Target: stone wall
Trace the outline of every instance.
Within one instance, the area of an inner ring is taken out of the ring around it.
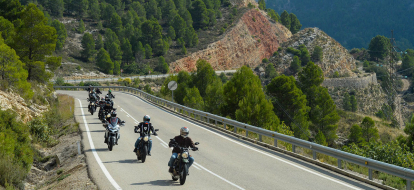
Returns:
[[[372,73],[374,74],[365,74],[369,76],[357,77],[337,78],[325,78],[324,82],[322,84],[323,86],[328,87],[340,87],[359,88],[366,88],[371,84],[375,85],[379,84],[377,82],[376,73]]]

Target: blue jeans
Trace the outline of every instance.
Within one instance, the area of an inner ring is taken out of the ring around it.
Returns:
[[[150,136],[149,139],[149,148],[148,152],[151,152],[152,146],[152,140]],[[137,148],[138,150],[138,146],[140,141],[142,137],[139,137],[135,143],[135,148]]]
[[[172,167],[172,165],[175,159],[177,158],[178,154],[179,153],[173,153],[168,164],[168,166]],[[189,159],[189,163],[188,167],[190,168],[194,161],[194,157],[190,156]]]

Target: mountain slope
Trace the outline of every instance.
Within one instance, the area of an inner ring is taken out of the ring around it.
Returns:
[[[390,31],[394,30],[395,37],[402,49],[403,48],[412,48],[414,43],[414,37],[412,34],[414,31],[414,2],[410,0],[393,1],[389,0],[380,1],[370,0],[361,1],[355,0],[340,1],[340,0],[325,1],[321,0],[308,1],[304,0],[266,0],[267,7],[274,9],[280,14],[285,10],[292,12],[298,17],[304,28],[309,27],[318,27],[334,38],[347,48],[362,47],[367,48],[371,38],[377,35],[381,35],[390,36]]]

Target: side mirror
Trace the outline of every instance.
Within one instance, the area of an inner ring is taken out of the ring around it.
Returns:
[[[155,129],[154,131],[159,131],[159,129]]]
[[[198,145],[199,143],[200,142],[195,142],[195,145]]]

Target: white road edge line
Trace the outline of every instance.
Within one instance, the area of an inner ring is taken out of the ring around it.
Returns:
[[[161,143],[160,143],[163,147],[168,148],[165,144]]]
[[[179,117],[166,111],[161,109],[162,108],[157,108],[160,109],[160,110],[170,114],[172,116],[182,120],[191,124],[195,126],[205,130],[223,138],[230,141],[235,143],[252,150],[270,157],[288,164],[308,172],[318,176],[332,181],[337,183],[348,187],[353,189],[357,189],[359,190],[362,189],[349,184],[343,182],[332,178],[303,167],[295,164],[291,162],[281,158],[279,158],[264,152],[249,146],[236,141],[217,133],[204,128],[199,125],[193,123]],[[137,97],[132,95],[132,96],[145,103],[152,105],[152,104],[142,101],[141,99]],[[130,95],[132,94],[127,94]]]
[[[197,169],[200,170],[202,170],[194,164],[193,166]]]
[[[90,145],[90,147],[95,158],[98,164],[109,181],[117,190],[122,190],[122,189],[116,182],[112,177],[109,172],[104,165],[101,160],[95,149],[87,122],[85,117],[84,112],[82,108],[83,107],[81,102],[80,99],[76,99],[79,101],[83,119],[87,134]]]
[[[195,162],[192,164],[196,164],[201,168],[213,175],[232,185],[237,188],[241,190],[245,190],[244,189],[237,185],[220,176],[209,170],[208,170],[202,166]],[[158,139],[168,147],[168,144],[159,137],[158,136],[154,136]],[[121,108],[121,110],[122,110],[134,120],[137,121],[134,117],[133,117],[127,112]]]

